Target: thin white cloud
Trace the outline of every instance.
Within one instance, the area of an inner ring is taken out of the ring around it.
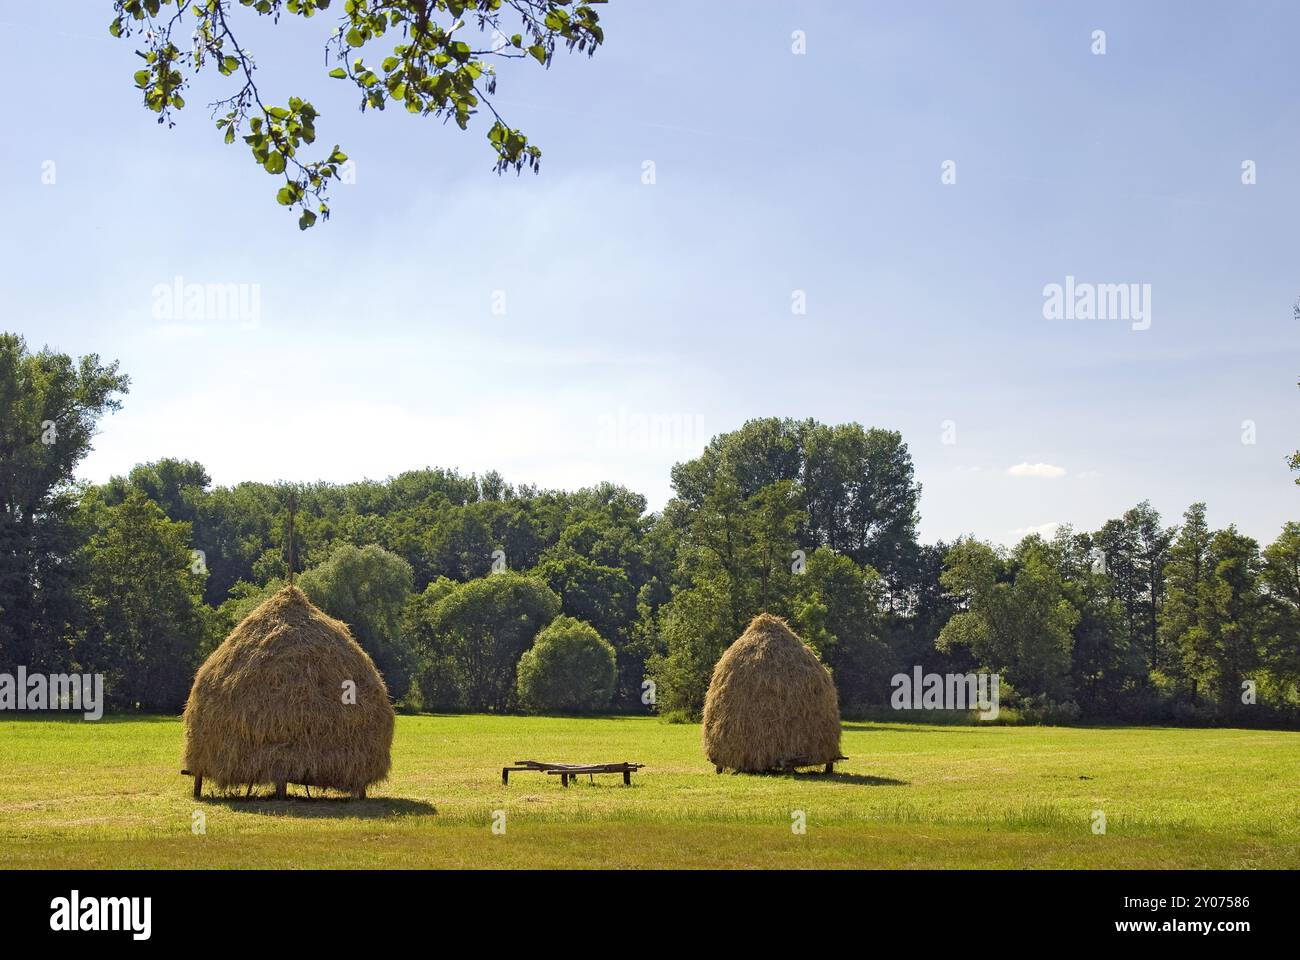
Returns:
[[[1033,463],[1024,462],[1007,468],[1007,475],[1021,477],[1033,477],[1054,479],[1065,475],[1067,471],[1062,467],[1045,463]]]

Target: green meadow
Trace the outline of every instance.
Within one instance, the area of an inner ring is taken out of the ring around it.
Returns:
[[[785,867],[968,868],[1251,868],[1300,867],[1300,733],[1239,729],[1105,728],[844,723],[843,751],[850,757],[833,775],[749,776],[715,773],[701,753],[699,728],[646,718],[568,718],[422,715],[397,717],[391,779],[362,801],[305,796],[300,786],[288,802],[208,796],[195,802],[189,778],[178,775],[182,725],[177,718],[107,718],[99,722],[24,719],[0,722],[0,866],[7,868],[608,867],[631,868]],[[616,775],[584,779],[565,790],[554,776],[517,772],[503,788],[499,768],[517,759],[644,762],[628,788]],[[1096,810],[1105,814],[1105,833],[1095,832]]]

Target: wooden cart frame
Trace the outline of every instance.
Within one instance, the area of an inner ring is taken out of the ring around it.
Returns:
[[[570,780],[585,774],[594,779],[594,774],[622,773],[624,785],[631,785],[631,774],[644,767],[644,764],[627,762],[584,764],[569,764],[553,763],[530,760],[519,760],[512,766],[502,767],[502,785],[508,785],[510,772],[543,772],[549,775],[559,776],[562,786],[567,787]]]

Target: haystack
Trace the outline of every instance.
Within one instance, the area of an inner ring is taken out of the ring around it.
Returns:
[[[288,586],[268,598],[241,622],[198,670],[184,713],[184,767],[195,776],[196,796],[205,776],[223,789],[272,783],[281,797],[288,782],[364,795],[366,787],[387,778],[395,717],[384,682],[369,656],[352,637],[346,625],[321,612],[297,587]]]
[[[703,739],[706,755],[717,768],[753,773],[815,765],[829,765],[840,758],[840,719],[837,692],[828,670],[782,618],[763,613],[755,618],[741,637],[727,649],[714,668],[703,713]]]

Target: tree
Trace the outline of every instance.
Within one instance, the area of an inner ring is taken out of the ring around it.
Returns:
[[[326,59],[335,63],[328,76],[353,83],[360,95],[360,108],[382,110],[390,103],[402,105],[408,112],[453,121],[464,131],[482,104],[495,118],[486,135],[499,171],[539,168],[541,152],[521,130],[509,127],[493,103],[498,79],[493,61],[532,60],[548,68],[560,46],[592,55],[605,38],[592,0],[346,0],[338,29],[325,44]],[[227,145],[240,135],[258,165],[282,182],[276,197],[280,204],[298,211],[301,230],[329,217],[328,188],[349,158],[336,146],[316,160],[302,160],[299,152],[315,142],[318,113],[309,101],[293,95],[282,105],[266,102],[259,87],[253,53],[235,34],[249,25],[239,7],[279,25],[284,13],[308,19],[331,6],[328,0],[118,0],[108,30],[113,37],[139,36],[144,46],[134,80],[146,108],[158,114],[158,122],[174,126],[174,114],[185,106],[184,94],[193,79],[209,70],[234,79],[235,92],[210,106]],[[389,53],[378,62],[375,44],[388,33],[396,36]]]
[[[530,646],[539,630],[560,615],[560,599],[540,578],[505,571],[455,586],[440,599],[414,625],[413,639],[425,660],[421,689],[440,689],[449,681],[429,674],[433,671],[452,671],[452,682],[463,695],[463,705],[469,709],[503,711],[511,707],[514,697],[517,664],[524,651]]]
[[[519,660],[517,676],[517,693],[520,706],[535,712],[593,712],[607,707],[614,693],[616,674],[615,650],[591,625],[570,616],[561,616],[539,632],[533,644]]]
[[[1066,524],[1058,530],[1050,545],[1066,599],[1079,615],[1072,632],[1071,657],[1071,675],[1072,687],[1083,713],[1091,718],[1113,715],[1146,677],[1146,649],[1134,644],[1127,629],[1123,607],[1112,594],[1110,579],[1098,559],[1092,534],[1076,532]]]
[[[914,482],[911,455],[897,432],[865,428],[855,423],[827,426],[814,421],[771,418],[747,421],[739,430],[715,437],[698,459],[674,467],[672,474],[676,496],[664,513],[668,521],[686,530],[699,513],[711,514],[720,522],[767,487],[783,481],[798,495],[792,507],[799,515],[794,538],[807,552],[824,545],[880,572],[890,595],[895,591],[896,573],[916,546],[917,506],[921,488]]]
[[[790,562],[797,544],[796,533],[802,514],[797,486],[790,480],[774,480],[742,498],[743,485],[725,470],[704,496],[700,508],[680,517],[689,526],[680,534],[678,580],[685,585],[660,612],[660,652],[648,663],[660,709],[679,717],[695,717],[701,712],[713,666],[727,646],[739,636],[753,617],[766,610],[787,615],[793,575]]]
[[[1162,638],[1179,652],[1175,677],[1188,691],[1193,702],[1207,700],[1225,717],[1239,712],[1243,682],[1271,662],[1285,665],[1285,657],[1277,661],[1275,653],[1286,645],[1270,639],[1286,632],[1287,557],[1290,547],[1286,528],[1266,559],[1261,557],[1257,542],[1238,533],[1234,526],[1211,534],[1205,522],[1205,505],[1197,502],[1186,512],[1184,526],[1171,551],[1168,600],[1160,624]]]
[[[350,544],[338,544],[325,562],[304,572],[297,582],[304,593],[326,613],[346,623],[357,641],[375,661],[393,698],[400,701],[408,692],[413,657],[403,634],[403,615],[412,590],[412,570],[406,561],[375,544],[359,548]]]
[[[104,494],[105,501],[110,504],[122,502],[132,490],[138,490],[160,506],[169,519],[192,523],[198,519],[201,501],[211,481],[206,469],[198,462],[165,458],[151,463],[138,465],[131,470],[126,478],[114,477],[105,485]]]
[[[815,424],[809,427],[804,438],[805,462],[804,486],[811,540],[845,554],[860,566],[869,566],[884,575],[884,585],[893,593],[899,570],[916,543],[920,486],[914,482],[913,463],[900,433],[876,428],[865,430],[856,423],[834,426]]]
[[[794,578],[794,596],[792,602],[792,622],[800,636],[809,643],[832,672],[842,707],[850,708],[887,702],[890,689],[889,680],[896,671],[895,656],[881,638],[881,614],[883,594],[879,576],[874,569],[859,567],[851,558],[820,546],[808,559],[804,573]]]
[[[1146,500],[1124,513],[1122,518],[1107,521],[1093,537],[1094,545],[1102,552],[1112,588],[1112,595],[1122,606],[1130,644],[1146,651],[1148,672],[1155,671],[1160,663],[1158,628],[1160,608],[1164,600],[1164,579],[1169,547],[1177,531],[1160,527],[1160,516]]]
[[[104,413],[120,409],[120,396],[128,390],[129,379],[119,373],[117,363],[102,364],[93,353],[74,362],[70,356],[45,349],[32,354],[21,336],[0,333],[0,666],[9,669],[16,665],[60,667],[67,661],[66,639],[77,619],[76,587],[80,575],[74,559],[86,536],[76,523],[77,492],[73,482],[74,469],[90,451],[96,423]]]
[[[915,538],[917,487],[909,454],[899,434],[850,424],[828,427],[814,421],[768,418],[748,421],[739,430],[714,437],[699,458],[673,467],[674,498],[665,509],[663,525],[671,534],[677,554],[676,593],[657,615],[657,652],[650,662],[661,710],[689,717],[700,712],[714,662],[756,614],[766,611],[792,618],[828,643],[833,636],[842,646],[826,653],[849,702],[872,699],[879,666],[894,659],[882,645],[879,611],[861,612],[880,603],[902,610],[918,596],[905,582],[908,567],[920,554]],[[828,576],[805,581],[807,557],[826,550],[817,567]],[[892,574],[877,577],[876,559]],[[828,559],[840,553],[849,566]]]
[[[1295,702],[1300,682],[1300,523],[1288,522],[1284,526],[1278,538],[1264,550],[1261,578],[1270,601],[1265,654],[1267,664],[1275,684],[1275,697],[1280,700],[1289,696]]]
[[[459,586],[457,582],[445,577],[440,577],[428,584],[424,590],[411,596],[404,611],[403,632],[413,652],[420,707],[425,710],[443,710],[456,711],[464,708],[465,701],[456,662],[431,633],[429,625],[436,605]]]
[[[161,509],[137,490],[116,506],[89,505],[99,529],[85,548],[87,580],[83,587],[88,614],[88,628],[73,650],[83,670],[105,673],[107,702],[114,708],[164,712],[176,711],[185,701],[194,672],[213,635],[214,621],[201,599],[203,575],[194,568],[189,545],[190,529],[187,523],[168,520]]]
[[[659,557],[655,556],[656,543],[649,539],[657,518],[646,514],[646,497],[612,484],[602,484],[580,491],[572,497],[568,512],[558,533],[558,547],[584,557],[595,563],[624,570],[632,584],[638,589],[657,573]]]
[[[890,592],[888,608],[881,615],[882,636],[889,647],[894,661],[903,665],[921,665],[933,672],[967,672],[975,667],[970,652],[964,649],[940,650],[935,647],[935,640],[942,628],[959,609],[958,601],[943,585],[944,560],[953,545],[940,541],[933,544],[917,545],[916,549],[905,552],[895,570],[895,584]]]
[[[986,544],[971,540],[959,541],[949,553],[943,578],[944,585],[964,601],[965,609],[953,617],[939,634],[938,645],[943,650],[959,645],[970,649],[984,666],[1004,674],[1018,693],[1060,703],[1071,697],[1070,674],[1073,631],[1080,617],[1065,595],[1064,587],[1048,546],[1036,534],[1025,538],[1005,560]]]
[[[1211,535],[1206,520],[1206,504],[1200,501],[1191,505],[1184,514],[1182,527],[1170,550],[1167,572],[1167,598],[1159,625],[1160,643],[1170,654],[1163,663],[1162,671],[1185,689],[1194,703],[1200,695],[1200,680],[1208,673],[1208,664],[1204,659],[1205,647],[1201,617],[1212,572],[1210,557]]]
[[[1192,635],[1197,654],[1196,662],[1202,666],[1201,683],[1214,693],[1221,712],[1231,715],[1240,711],[1243,680],[1262,663],[1261,634],[1265,600],[1260,589],[1260,556],[1257,542],[1237,532],[1233,525],[1214,534],[1209,547],[1210,575],[1203,588],[1197,626]]]
[[[654,683],[656,707],[662,715],[675,720],[695,720],[701,715],[713,668],[724,651],[739,635],[732,620],[730,601],[723,581],[715,578],[700,580],[696,585],[679,590],[659,611],[661,649],[647,660],[647,675]]]

